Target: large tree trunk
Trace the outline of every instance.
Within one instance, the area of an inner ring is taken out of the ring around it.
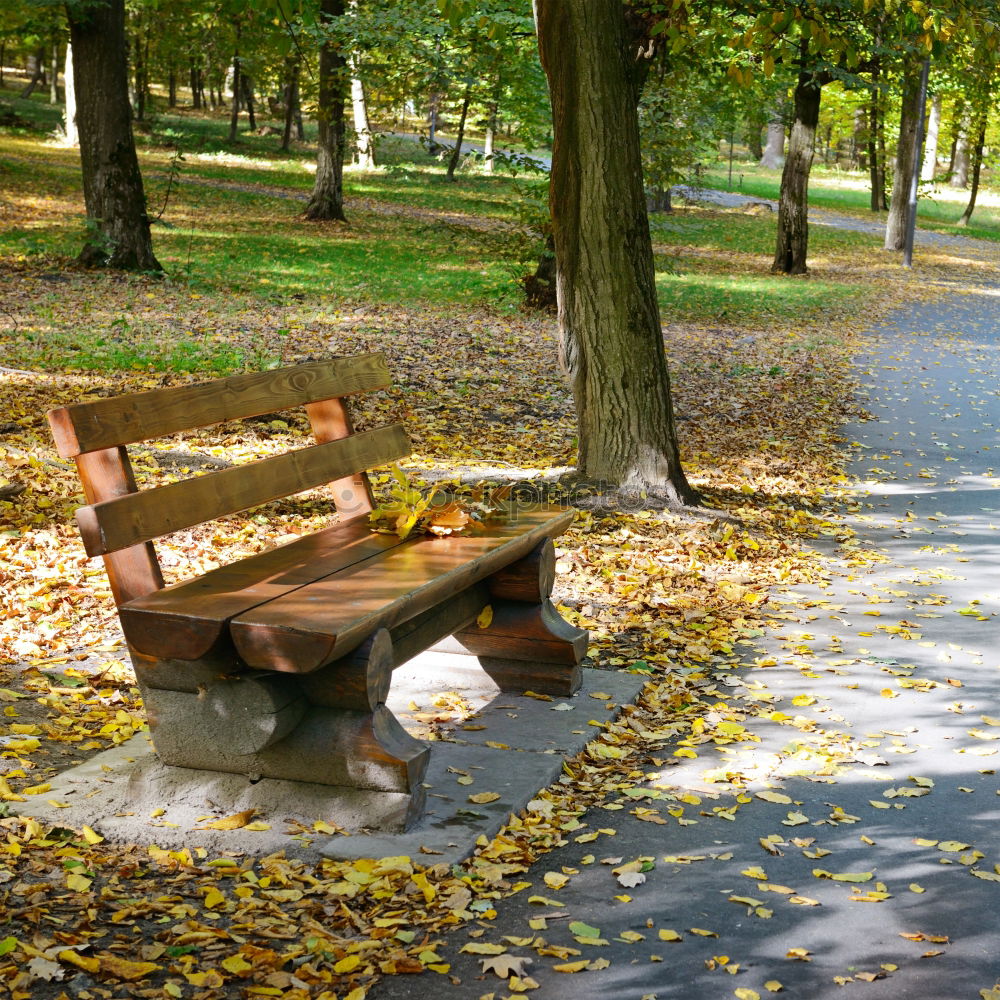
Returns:
[[[67,5],[73,60],[74,80],[77,97],[77,122],[79,129],[84,197],[90,234],[79,258],[86,265],[158,272],[162,270],[153,253],[143,187],[131,127],[131,111],[128,98],[124,0],[98,0],[85,6]]]
[[[344,114],[346,93],[349,77],[346,61],[339,43],[327,36],[320,47],[319,100],[317,111],[318,125],[318,146],[317,169],[314,185],[305,213],[306,219],[346,221],[343,205],[343,164],[346,133]],[[342,16],[345,10],[345,0],[321,0],[321,16],[326,23]]]
[[[969,202],[957,224],[961,226],[967,226],[971,219],[976,203],[979,188],[988,120],[988,111],[983,111],[981,115],[973,157],[972,179]]]
[[[795,118],[790,136],[787,158],[783,169],[779,205],[776,248],[772,271],[793,274],[805,273],[808,242],[808,182],[814,155],[814,147],[821,100],[821,84],[812,71],[801,69],[794,95]]]
[[[33,73],[28,83],[19,95],[23,99],[30,98],[37,86],[45,83],[45,56],[44,49],[39,49],[33,57]]]
[[[960,118],[953,150],[951,174],[949,186],[956,189],[964,189],[968,187],[969,165],[969,145],[968,138],[970,126],[970,114],[967,106]]]
[[[646,212],[639,144],[637,59],[629,42],[622,0],[534,0],[541,61],[549,82],[554,128],[550,205],[556,254],[561,358],[571,379],[577,413],[579,470],[588,478],[629,488],[648,489],[682,503],[694,499],[680,464],[655,283],[652,248]]]
[[[868,158],[867,153],[868,119],[866,111],[863,107],[859,107],[854,110],[850,157],[850,169],[861,170],[867,169]]]
[[[942,111],[942,98],[940,93],[933,96],[929,115],[925,150],[921,172],[921,181],[934,181],[937,165],[937,157]]]
[[[759,161],[760,166],[771,169],[781,169],[785,161],[785,123],[779,111],[775,111],[773,116],[768,122],[764,149]]]
[[[67,43],[64,71],[64,90],[65,98],[64,121],[64,133],[66,145],[75,147],[79,145],[79,134],[77,124],[77,111],[73,65],[72,45]]]
[[[899,136],[896,153],[892,194],[886,228],[884,248],[888,250],[903,250],[905,243],[910,210],[909,203],[910,191],[913,180],[915,144],[918,140],[921,109],[920,105],[921,87],[921,64],[907,66],[904,74]]]
[[[189,67],[189,79],[192,98],[192,108],[198,110],[202,109],[202,92],[201,71],[192,58]]]
[[[145,114],[149,96],[149,78],[148,65],[149,45],[148,30],[140,14],[136,14],[135,19],[135,30],[132,47],[134,100],[133,104],[135,120],[139,122],[145,122]]]
[[[287,78],[284,90],[285,106],[284,124],[281,147],[282,151],[289,152],[293,125],[299,98],[299,87],[300,61],[297,54],[289,57],[286,63]]]
[[[461,160],[465,131],[472,92],[471,79],[466,85],[463,98],[456,141],[447,167],[446,178],[450,181],[454,181],[456,170]]]
[[[352,105],[358,166],[364,170],[372,170],[376,165],[373,138],[369,123],[364,85],[358,71],[357,58],[353,59],[351,86]]]
[[[59,64],[60,47],[58,38],[53,40],[51,51],[51,58],[49,78],[49,100],[51,104],[56,104],[59,100],[58,77],[60,65]]]
[[[244,72],[241,76],[241,87],[243,95],[243,99],[248,115],[248,124],[251,131],[256,131],[257,126],[256,121],[254,99],[253,86],[251,78]]]
[[[239,51],[239,43],[241,35],[240,24],[236,24],[236,47],[234,51],[232,63],[232,101],[230,117],[229,142],[234,143],[237,138],[241,97],[241,69]]]
[[[499,104],[502,91],[502,72],[498,70],[496,79],[488,107],[486,132],[485,136],[483,170],[487,173],[493,173],[494,169],[495,143],[498,119]]]
[[[441,94],[436,90],[431,93],[427,117],[428,123],[428,152],[432,155],[437,152],[438,147],[436,137],[438,127],[439,109]]]

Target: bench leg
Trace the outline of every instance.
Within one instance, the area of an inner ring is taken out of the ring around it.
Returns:
[[[484,628],[474,623],[455,633],[455,638],[480,660],[481,665],[505,692],[532,690],[546,694],[570,695],[579,688],[581,681],[580,664],[587,652],[589,633],[564,621],[549,599],[554,581],[555,556],[552,541],[547,539],[525,558],[496,574],[488,580],[491,597],[492,619]]]
[[[408,735],[384,703],[390,685],[393,662],[392,642],[387,631],[381,630],[354,653],[310,675],[266,674],[254,671],[232,678],[219,678],[196,692],[144,687],[150,728],[157,754],[165,764],[202,769],[403,794],[411,798],[410,818],[417,813],[424,794],[420,786],[429,758],[430,748]]]

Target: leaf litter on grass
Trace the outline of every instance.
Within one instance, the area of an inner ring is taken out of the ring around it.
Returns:
[[[565,766],[570,780],[546,790],[458,872],[405,858],[312,866],[287,858],[212,858],[203,851],[160,851],[91,843],[79,832],[43,829],[36,820],[0,819],[7,842],[0,876],[23,924],[0,971],[12,996],[32,996],[44,967],[53,985],[81,976],[91,989],[124,982],[135,996],[205,995],[227,983],[259,986],[263,996],[359,996],[381,974],[450,971],[436,951],[447,929],[487,919],[535,859],[576,830],[583,810],[635,786],[634,769],[652,754],[697,754],[754,739],[746,723],[755,710],[720,687],[714,673],[769,620],[768,586],[823,578],[825,565],[805,547],[812,536],[841,530],[819,502],[841,474],[835,427],[851,410],[848,376],[839,351],[818,349],[781,377],[765,374],[786,338],[760,332],[740,355],[753,369],[734,377],[723,360],[739,331],[677,330],[669,335],[680,411],[698,414],[680,425],[689,468],[706,501],[729,515],[720,519],[675,513],[639,498],[635,510],[585,512],[559,546],[560,599],[565,615],[592,630],[595,665],[649,670],[651,680],[640,702],[613,724],[601,723],[586,751]],[[176,383],[185,376],[137,371],[114,376],[7,374],[1,388],[13,430],[2,439],[7,461],[27,489],[16,501],[2,502],[5,687],[26,694],[32,681],[56,686],[29,742],[4,750],[10,805],[46,771],[45,747],[70,732],[93,750],[117,738],[107,727],[120,719],[120,736],[141,725],[141,701],[123,665],[99,679],[81,670],[81,686],[65,694],[62,682],[79,658],[122,655],[115,611],[101,568],[86,560],[69,517],[81,500],[74,471],[54,456],[42,417],[45,409],[86,395]],[[571,463],[570,400],[554,362],[554,333],[549,322],[474,313],[458,324],[448,315],[369,308],[361,315],[331,314],[286,334],[285,359],[383,349],[397,378],[397,389],[358,408],[362,424],[401,414],[416,438],[412,466],[428,475],[451,470],[540,470]],[[187,576],[325,523],[334,515],[330,503],[320,493],[179,534],[159,546],[170,579]],[[284,414],[237,429],[214,429],[168,441],[162,466],[155,449],[138,456],[137,475],[148,483],[164,481],[205,459],[235,462],[285,449],[306,431],[296,416]],[[634,805],[653,823],[681,817],[686,804],[665,788],[662,802]],[[84,721],[62,722],[66,705],[80,702]],[[83,275],[76,294],[102,288],[102,280]],[[545,954],[544,934],[532,947]]]

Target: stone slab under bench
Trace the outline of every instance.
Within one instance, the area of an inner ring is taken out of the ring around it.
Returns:
[[[480,836],[493,837],[505,821],[560,775],[563,760],[578,753],[597,733],[590,720],[610,720],[639,695],[645,680],[639,675],[585,669],[582,688],[575,696],[547,701],[521,695],[501,694],[472,657],[431,650],[395,671],[388,705],[417,737],[427,734],[427,716],[444,715],[434,726],[431,761],[424,783],[427,796],[425,812],[407,832],[398,828],[407,797],[267,778],[251,783],[245,776],[165,766],[157,758],[143,733],[51,779],[50,792],[10,806],[13,810],[65,828],[89,825],[111,841],[168,848],[203,848],[210,853],[263,855],[283,850],[291,857],[347,859],[401,855],[426,856],[427,864],[459,862],[472,853]],[[252,808],[258,829],[214,830],[205,828],[214,821]],[[440,706],[459,702],[474,715],[449,721]],[[500,795],[495,801],[477,805],[468,797],[486,792]],[[331,836],[313,827],[318,822],[349,832]],[[611,698],[590,698],[596,692]]]

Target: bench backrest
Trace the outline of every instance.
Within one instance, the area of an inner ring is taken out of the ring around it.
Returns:
[[[355,433],[343,396],[387,387],[391,381],[383,355],[369,354],[113,397],[49,411],[48,418],[60,457],[75,458],[88,504],[76,513],[87,554],[104,556],[116,602],[120,605],[164,586],[152,540],[162,535],[332,482],[337,511],[349,517],[373,509],[366,470],[407,456],[411,447],[402,425],[395,424]],[[227,421],[259,415],[304,406],[317,444],[292,452],[139,492],[125,446],[130,444]]]

